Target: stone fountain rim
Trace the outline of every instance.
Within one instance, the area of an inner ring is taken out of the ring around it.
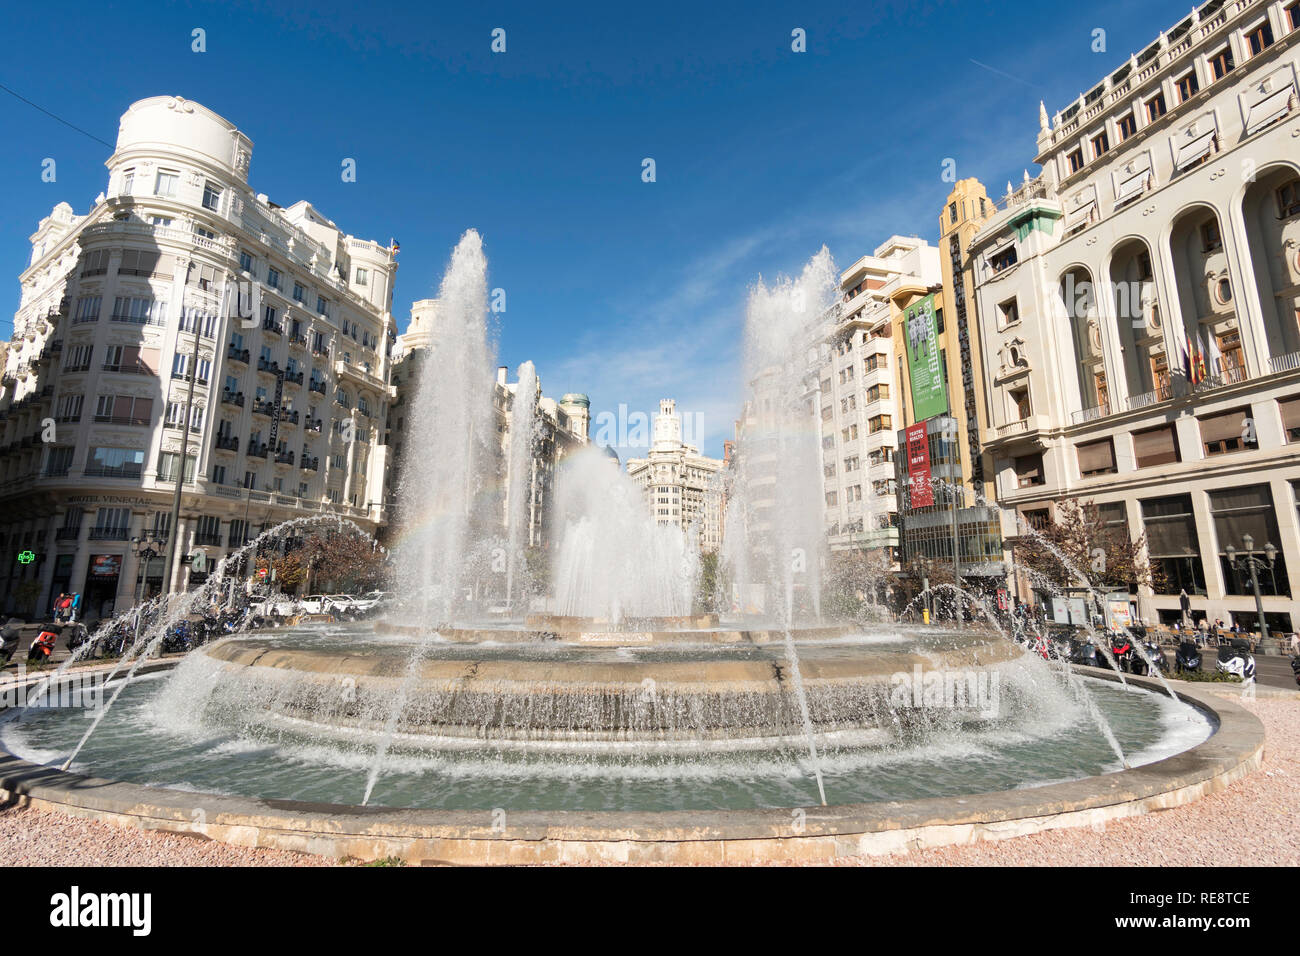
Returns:
[[[685,811],[508,811],[501,826],[494,827],[491,812],[364,807],[191,792],[102,779],[29,763],[0,748],[0,791],[11,801],[132,827],[198,835],[237,845],[271,847],[332,856],[371,859],[394,855],[413,862],[488,863],[607,862],[642,863],[724,863],[782,859],[812,861],[1006,837],[1061,827],[1088,825],[1188,803],[1223,788],[1261,766],[1265,732],[1258,718],[1236,702],[1195,686],[1177,688],[1178,697],[1211,718],[1217,727],[1208,739],[1187,750],[1142,767],[1039,787],[951,797],[797,808]],[[1162,692],[1155,679],[1127,676],[1132,684]],[[1096,678],[1118,680],[1112,672],[1080,668]]]

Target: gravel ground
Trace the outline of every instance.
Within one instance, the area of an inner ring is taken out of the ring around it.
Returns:
[[[925,866],[1233,866],[1237,865],[1300,866],[1300,699],[1261,699],[1239,702],[1259,717],[1267,730],[1263,768],[1226,789],[1191,804],[1156,813],[1110,822],[1100,829],[1074,828],[968,845],[924,850],[890,857],[861,857],[837,861],[844,865]],[[1223,840],[1225,831],[1237,839]]]
[[[276,850],[241,848],[198,838],[127,828],[91,820],[85,820],[46,810],[9,808],[0,812],[0,866],[111,866],[328,866],[336,862],[326,858]]]
[[[881,857],[848,858],[837,862],[841,865],[904,866],[1207,865],[1300,865],[1300,699],[1262,699],[1240,702],[1263,720],[1267,735],[1264,768],[1226,789],[1187,806],[1110,823],[1099,829],[1062,829],[1029,836]],[[42,810],[0,809],[0,865],[187,866],[329,866],[337,860],[274,850],[241,848],[193,838],[125,828]],[[1243,839],[1223,841],[1224,821],[1232,821],[1227,831]]]

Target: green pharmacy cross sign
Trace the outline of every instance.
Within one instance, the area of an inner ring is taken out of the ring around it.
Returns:
[[[18,561],[24,565],[32,563],[35,560],[36,556],[31,550],[24,550],[18,554]]]

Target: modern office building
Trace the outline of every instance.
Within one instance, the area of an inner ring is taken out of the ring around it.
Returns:
[[[388,246],[348,235],[306,201],[283,208],[249,187],[252,141],[230,122],[191,100],[166,95],[135,102],[123,116],[106,188],[84,216],[60,202],[32,236],[32,257],[20,276],[21,299],[4,367],[0,411],[0,536],[6,556],[2,589],[8,608],[43,610],[60,591],[82,591],[88,618],[130,604],[141,584],[156,593],[165,579],[161,558],[142,569],[130,540],[148,533],[167,540],[176,482],[182,491],[172,588],[193,584],[187,559],[197,550],[214,560],[285,519],[320,513],[343,516],[371,533],[387,521],[383,492],[386,450],[378,427],[387,412],[391,293],[397,265]]]
[[[653,439],[646,458],[630,458],[627,462],[627,474],[645,491],[647,506],[657,523],[675,525],[697,536],[700,551],[713,552],[721,546],[723,531],[722,484],[718,477],[724,467],[724,461],[703,456],[697,447],[683,441],[682,417],[677,413],[674,399],[663,399],[653,423]]]
[[[1300,626],[1300,257],[1300,6],[1284,0],[1213,0],[1198,7],[1052,117],[1040,107],[1036,162],[1043,171],[1007,194],[967,247],[974,264],[988,426],[983,441],[998,499],[1032,525],[1049,521],[1061,499],[1093,500],[1102,507],[1104,521],[1134,538],[1145,533],[1148,553],[1165,583],[1134,597],[1141,615],[1150,620],[1177,620],[1182,589],[1191,595],[1192,615],[1256,625],[1255,599],[1249,575],[1233,565],[1229,549],[1276,547],[1276,560],[1259,581],[1271,627],[1289,630]]]

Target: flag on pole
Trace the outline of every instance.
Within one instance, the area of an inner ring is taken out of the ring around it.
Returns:
[[[400,251],[400,243],[394,239],[390,239],[390,255],[396,256]]]
[[[1205,333],[1203,329],[1198,332],[1198,347],[1199,377],[1200,381],[1206,381],[1214,370],[1210,363],[1209,354],[1206,344]]]
[[[1182,344],[1182,358],[1183,372],[1186,379],[1190,382],[1194,384],[1194,364],[1192,359],[1190,338],[1185,331],[1184,341]]]
[[[1208,352],[1210,361],[1211,373],[1219,375],[1225,374],[1226,370],[1223,366],[1223,357],[1218,345],[1216,336],[1212,332],[1208,334]]]

